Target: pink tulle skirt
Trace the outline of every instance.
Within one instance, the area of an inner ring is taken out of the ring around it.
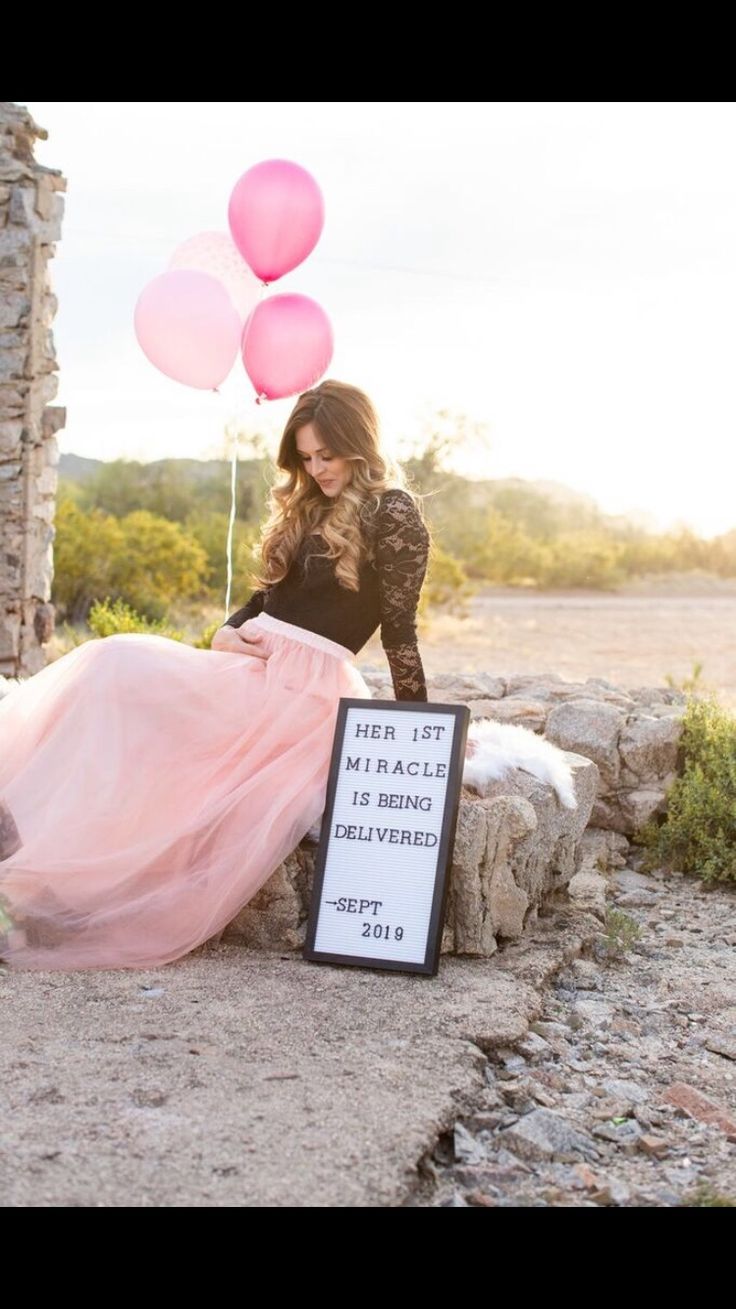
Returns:
[[[0,956],[11,965],[30,969],[143,968],[170,963],[220,932],[259,889],[323,813],[339,697],[372,697],[348,647],[264,613],[247,620],[242,630],[258,629],[267,657],[200,649],[157,635],[119,634],[81,644],[10,691],[0,702]]]

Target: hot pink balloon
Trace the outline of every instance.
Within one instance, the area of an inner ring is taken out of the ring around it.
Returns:
[[[324,224],[324,203],[321,191],[311,174],[299,165],[287,160],[275,159],[262,162],[252,167],[239,179],[231,194],[228,210],[229,225],[235,244],[248,265],[264,283],[275,281],[304,261],[318,241]]]
[[[165,272],[152,280],[144,289],[136,304],[134,319],[136,336],[147,358],[167,377],[199,389],[215,389],[229,374],[238,352],[242,330],[242,321],[223,285],[205,272],[181,269]]]
[[[193,236],[176,248],[169,262],[169,268],[189,268],[208,273],[222,283],[244,322],[261,297],[262,284],[240,254],[228,232],[205,231]]]
[[[243,329],[242,354],[245,369],[258,394],[272,400],[303,392],[315,385],[328,368],[333,355],[334,341],[331,323],[321,306],[308,297],[297,294],[284,294],[270,297],[259,304],[252,312]]]

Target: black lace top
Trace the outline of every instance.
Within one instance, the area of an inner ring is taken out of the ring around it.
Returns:
[[[357,654],[380,625],[380,639],[388,660],[396,700],[427,701],[425,678],[417,641],[416,610],[428,563],[429,535],[411,497],[402,488],[390,488],[382,493],[380,506],[373,522],[365,530],[373,538],[374,560],[365,560],[360,567],[360,589],[356,592],[346,589],[336,579],[333,560],[323,558],[324,539],[318,534],[306,534],[286,576],[278,583],[253,593],[245,605],[226,620],[228,625],[237,627],[261,611],[334,640]]]

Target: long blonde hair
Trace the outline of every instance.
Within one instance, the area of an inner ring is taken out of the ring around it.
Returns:
[[[359,590],[359,568],[366,559],[374,558],[374,546],[371,525],[382,491],[398,487],[411,496],[424,523],[421,498],[408,484],[400,465],[381,448],[378,417],[369,397],[358,388],[335,380],[327,380],[300,395],[287,421],[276,458],[276,466],[287,474],[286,480],[272,484],[268,496],[269,514],[253,552],[263,560],[263,569],[255,574],[258,588],[271,586],[285,577],[304,536],[319,527],[328,548],[326,556],[336,560],[335,575],[340,585],[355,591]],[[321,439],[335,455],[352,462],[352,476],[336,498],[328,498],[305,468],[296,446],[297,430],[311,422]]]

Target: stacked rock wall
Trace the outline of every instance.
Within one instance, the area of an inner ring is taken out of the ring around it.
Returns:
[[[679,742],[686,695],[665,687],[625,689],[597,677],[575,684],[550,673],[506,678],[480,674],[434,676],[428,679],[428,694],[431,701],[468,704],[472,718],[490,718],[531,728],[564,750],[573,772],[577,810],[562,808],[552,787],[521,771],[486,786],[482,797],[463,787],[459,808],[442,952],[484,956],[493,954],[502,940],[517,940],[547,905],[560,902],[560,891],[602,918],[605,913],[605,874],[624,865],[635,828],[651,815],[665,813],[667,792],[681,765]],[[305,941],[317,846],[306,838],[226,930],[224,938],[265,949],[299,949]],[[393,699],[392,689],[384,673],[363,670],[374,699]]]
[[[469,705],[472,718],[485,717],[530,728],[564,750],[572,751],[593,760],[600,771],[597,792],[590,825],[631,838],[649,817],[665,814],[667,792],[681,767],[680,750],[681,719],[687,699],[686,693],[666,687],[625,688],[595,676],[583,682],[566,681],[554,672],[505,677],[482,674],[440,674],[429,679],[429,699]],[[392,698],[390,685],[382,674],[366,672],[364,676],[375,698]]]
[[[58,305],[49,285],[48,264],[60,235],[66,182],[59,172],[40,166],[33,158],[34,140],[47,136],[22,106],[0,101],[0,674],[16,677],[35,673],[47,663],[44,648],[54,629],[54,611],[50,602],[53,567],[54,512],[57,483],[58,450],[55,433],[65,424],[65,409],[49,405],[58,389],[54,343],[51,326]]]

